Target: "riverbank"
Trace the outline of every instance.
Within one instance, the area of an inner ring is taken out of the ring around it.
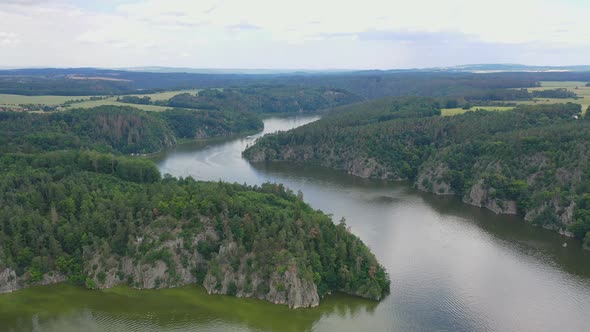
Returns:
[[[286,132],[265,136],[241,154],[251,162],[278,161],[315,164],[346,172],[351,175],[367,178],[394,180],[411,180],[418,189],[438,195],[458,195],[464,203],[488,209],[498,214],[518,215],[528,222],[581,240],[590,247],[590,221],[583,217],[590,212],[590,198],[587,194],[590,183],[590,175],[586,170],[590,153],[587,143],[590,133],[587,120],[579,120],[580,106],[576,104],[521,106],[506,112],[478,111],[451,117],[441,117],[437,101],[428,98],[409,97],[387,99],[339,108],[329,115],[312,124]]]
[[[348,175],[364,179],[370,179],[401,183],[408,183],[420,191],[438,196],[455,196],[465,204],[491,211],[496,214],[515,216],[532,225],[537,226],[533,221],[538,216],[542,209],[522,213],[518,207],[518,203],[514,200],[505,200],[494,197],[495,189],[484,185],[483,180],[478,181],[467,190],[465,195],[459,195],[453,191],[449,182],[443,179],[447,170],[439,167],[421,169],[415,181],[401,178],[391,178],[385,167],[373,159],[364,162],[358,161],[347,162],[341,167],[317,163],[310,159],[306,161],[287,161],[283,160],[273,161],[267,161],[264,153],[258,152],[248,156],[249,161],[255,164],[268,163],[280,163],[289,162],[299,165],[312,164],[333,169],[338,172],[343,172]],[[563,226],[553,225],[540,225],[542,228],[553,231],[567,238],[573,238],[574,234],[566,228],[572,221],[575,205],[573,201],[560,215],[560,220]],[[286,160],[295,153],[288,150],[284,154]],[[560,210],[560,206],[556,205],[552,209]],[[590,247],[582,246],[589,251]]]
[[[584,330],[590,323],[587,313],[590,309],[590,252],[581,249],[579,242],[522,222],[514,216],[495,214],[488,210],[465,204],[455,197],[434,195],[414,189],[407,181],[380,181],[351,176],[342,171],[312,165],[289,163],[250,163],[240,156],[251,140],[238,138],[207,144],[191,144],[170,150],[157,164],[162,173],[216,182],[220,180],[259,186],[267,182],[280,183],[296,192],[301,189],[304,201],[316,209],[320,209],[337,221],[345,216],[347,227],[368,245],[391,274],[392,294],[379,302],[335,293],[325,297],[317,307],[297,310],[257,299],[228,296],[209,296],[205,288],[197,285],[153,290],[138,290],[122,287],[94,291],[63,284],[29,288],[0,296],[0,326],[9,330],[30,331],[34,323],[42,331],[118,330],[187,331],[202,330],[223,332],[259,330],[270,331],[413,331],[417,330],[506,331],[518,330],[527,331]],[[287,130],[314,120],[309,118],[265,120],[265,130]]]
[[[302,310],[292,310],[285,306],[278,306],[262,300],[229,296],[210,296],[204,287],[195,285],[155,290],[137,290],[124,286],[120,286],[100,291],[91,291],[77,286],[66,284],[31,287],[15,293],[0,296],[0,327],[9,331],[28,331],[37,330],[53,332],[76,331],[118,331],[122,330],[161,331],[243,331],[252,330],[297,332],[310,330],[326,316],[346,318],[350,314],[359,315],[374,311],[379,303],[338,293],[328,296],[319,307]]]

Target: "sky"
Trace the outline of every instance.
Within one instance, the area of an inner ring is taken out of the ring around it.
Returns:
[[[0,0],[0,67],[129,67],[152,66],[208,68],[329,69],[386,69],[435,67],[484,63],[518,63],[532,65],[571,65],[590,64],[590,30],[587,25],[590,14],[590,0],[298,0],[294,1],[264,0]]]

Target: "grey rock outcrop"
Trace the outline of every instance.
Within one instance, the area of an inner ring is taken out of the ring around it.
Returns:
[[[485,188],[483,180],[480,180],[474,184],[463,198],[463,201],[468,204],[489,209],[490,210],[497,214],[510,214],[514,215],[517,214],[517,205],[515,201],[511,200],[501,200],[493,197],[494,188]]]

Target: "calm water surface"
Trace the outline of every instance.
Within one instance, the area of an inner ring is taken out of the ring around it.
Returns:
[[[198,331],[203,330],[226,331],[499,331],[586,331],[590,326],[590,253],[581,249],[579,242],[525,224],[516,218],[496,215],[488,211],[465,205],[454,197],[438,197],[416,191],[409,184],[364,180],[319,167],[274,163],[252,165],[241,158],[241,152],[264,133],[290,129],[318,119],[314,117],[265,119],[265,131],[255,136],[186,144],[155,157],[161,171],[177,176],[191,176],[203,180],[219,180],[251,184],[281,182],[295,191],[302,190],[306,201],[314,207],[334,216],[335,221],[345,217],[353,232],[362,238],[387,268],[392,280],[392,293],[380,303],[337,294],[324,299],[318,308],[294,310],[256,300],[207,295],[200,286],[154,291],[139,291],[121,288],[98,292],[65,285],[33,288],[0,296],[0,330],[78,331]]]

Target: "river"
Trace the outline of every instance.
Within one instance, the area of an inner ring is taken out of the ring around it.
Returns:
[[[334,221],[344,217],[351,230],[366,243],[389,272],[392,282],[391,294],[380,303],[338,294],[327,296],[318,308],[294,310],[257,300],[208,295],[200,285],[162,290],[139,291],[121,287],[103,291],[90,291],[67,285],[36,287],[0,296],[0,330],[36,329],[46,331],[103,331],[183,331],[204,330],[227,331],[486,331],[584,331],[590,326],[590,252],[583,250],[579,242],[524,223],[516,217],[496,215],[489,211],[466,205],[455,197],[439,197],[414,190],[409,183],[395,183],[362,179],[325,168],[282,163],[250,164],[240,156],[242,151],[264,133],[294,128],[319,118],[318,117],[266,118],[264,131],[252,137],[240,137],[185,144],[154,157],[161,171],[176,176],[192,176],[200,180],[225,181],[252,184],[271,182],[283,183],[294,191],[303,190],[305,201],[315,208],[333,215]]]

